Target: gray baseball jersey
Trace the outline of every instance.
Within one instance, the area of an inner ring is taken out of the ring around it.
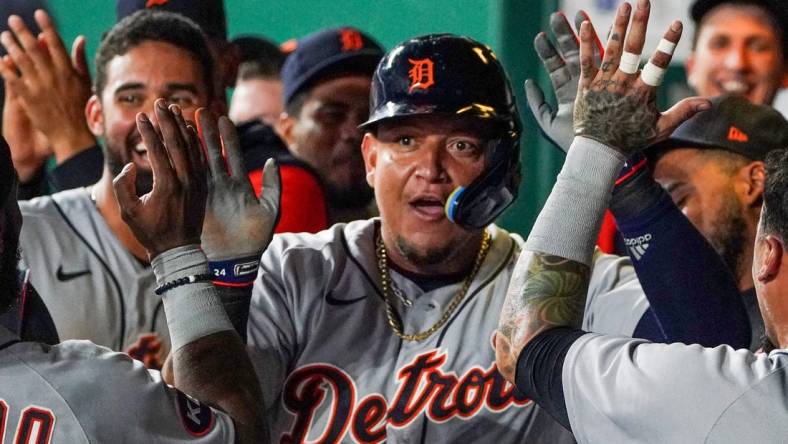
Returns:
[[[579,338],[570,348],[564,361],[562,378],[568,417],[578,442],[585,443],[784,443],[788,441],[788,350],[776,350],[768,355],[755,355],[746,350],[735,350],[728,346],[705,348],[698,345],[670,344],[653,344],[640,340],[589,333]]]
[[[318,440],[322,442],[470,442],[572,442],[572,436],[507,383],[496,369],[493,341],[501,309],[523,239],[491,225],[492,245],[468,293],[446,325],[422,342],[401,341],[388,326],[374,247],[376,219],[337,225],[319,234],[277,234],[262,257],[260,270],[253,293],[248,329],[249,351],[261,377],[274,441],[295,442]],[[611,333],[631,334],[648,305],[628,260],[599,254],[595,258],[584,328]],[[449,302],[463,285],[459,281],[426,292],[408,278],[391,269],[391,279],[411,305],[397,299],[395,304],[406,332],[424,331],[437,322]]]
[[[139,361],[134,361],[124,354],[114,352],[86,341],[67,341],[55,346],[21,342],[9,331],[0,326],[0,442],[45,444],[54,443],[179,443],[183,442],[214,443],[234,443],[235,435],[232,419],[224,413],[214,410],[162,382],[158,372],[146,370]]]
[[[155,279],[151,268],[134,258],[115,236],[91,199],[89,189],[81,188],[19,203],[24,220],[19,243],[22,249],[22,264],[31,270],[31,281],[43,299],[52,317],[60,339],[88,339],[97,344],[124,352],[142,333],[155,332],[162,340],[164,349],[169,349],[169,333],[160,298],[154,295]]]

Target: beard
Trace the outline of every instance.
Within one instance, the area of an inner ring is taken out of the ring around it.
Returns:
[[[729,269],[737,279],[741,276],[745,249],[747,226],[740,203],[736,197],[731,193],[721,197],[722,204],[713,227],[707,238],[717,252],[723,259]]]
[[[421,251],[417,248],[407,242],[402,236],[398,236],[396,240],[397,250],[412,264],[422,268],[438,265],[445,262],[454,252],[456,246],[450,243],[443,247],[438,247],[430,249],[426,251]]]
[[[116,177],[127,163],[132,162],[130,154],[141,139],[138,133],[135,131],[127,137],[122,144],[114,144],[106,140],[106,148],[104,152],[105,160],[113,176]],[[137,195],[141,196],[148,193],[152,190],[153,182],[153,176],[152,171],[137,167],[135,183]],[[123,157],[122,153],[127,154]]]

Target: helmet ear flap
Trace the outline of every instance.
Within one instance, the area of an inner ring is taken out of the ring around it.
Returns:
[[[491,148],[486,151],[487,166],[480,176],[466,187],[459,187],[450,195],[445,207],[447,218],[457,224],[472,229],[478,229],[483,228],[491,223],[509,206],[516,200],[521,180],[521,171],[519,159],[519,139],[497,139],[490,142]]]

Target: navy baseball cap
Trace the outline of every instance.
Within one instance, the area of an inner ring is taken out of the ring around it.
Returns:
[[[783,57],[788,59],[788,5],[786,0],[697,0],[691,5],[690,14],[697,27],[703,19],[707,13],[716,7],[722,5],[753,5],[763,8],[774,20],[777,28],[777,32],[781,34],[783,53]]]
[[[357,29],[350,27],[319,30],[298,40],[295,44],[295,48],[288,56],[282,69],[282,75],[284,103],[288,104],[297,93],[313,84],[330,73],[341,72],[367,74],[371,77],[384,52],[381,46],[369,36]]]
[[[158,9],[180,14],[194,21],[209,37],[218,39],[227,40],[227,26],[223,0],[117,0],[116,7],[116,22],[142,9]]]
[[[711,100],[713,106],[709,110],[700,112],[680,125],[667,140],[648,148],[646,152],[649,157],[657,157],[669,150],[679,148],[720,149],[739,154],[753,160],[764,160],[767,153],[775,149],[788,149],[788,121],[777,111],[770,106],[753,104],[741,96],[731,95],[722,95]]]

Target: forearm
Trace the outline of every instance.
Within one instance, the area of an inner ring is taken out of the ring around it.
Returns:
[[[260,442],[267,437],[264,418],[262,414],[263,398],[255,373],[241,340],[229,320],[220,301],[219,292],[210,282],[202,281],[176,287],[164,293],[164,307],[173,344],[171,358],[175,386],[193,397],[222,409],[233,417],[244,442]],[[197,246],[187,246],[170,250],[154,259],[153,265],[159,285],[186,276],[202,275],[208,273],[207,258]]]
[[[506,378],[513,381],[515,365],[520,352],[534,336],[547,329],[560,326],[579,328],[582,322],[594,248],[594,241],[610,198],[613,182],[623,162],[623,157],[612,149],[595,141],[578,137],[573,144],[556,184],[538,218],[515,268],[501,316],[496,343],[496,351],[500,369]]]
[[[750,342],[749,320],[736,282],[721,257],[675,205],[667,193],[646,173],[614,191],[611,207],[626,243],[640,283],[661,328],[661,337],[644,337],[652,341],[696,343],[709,347],[725,344],[738,348],[747,348]]]

